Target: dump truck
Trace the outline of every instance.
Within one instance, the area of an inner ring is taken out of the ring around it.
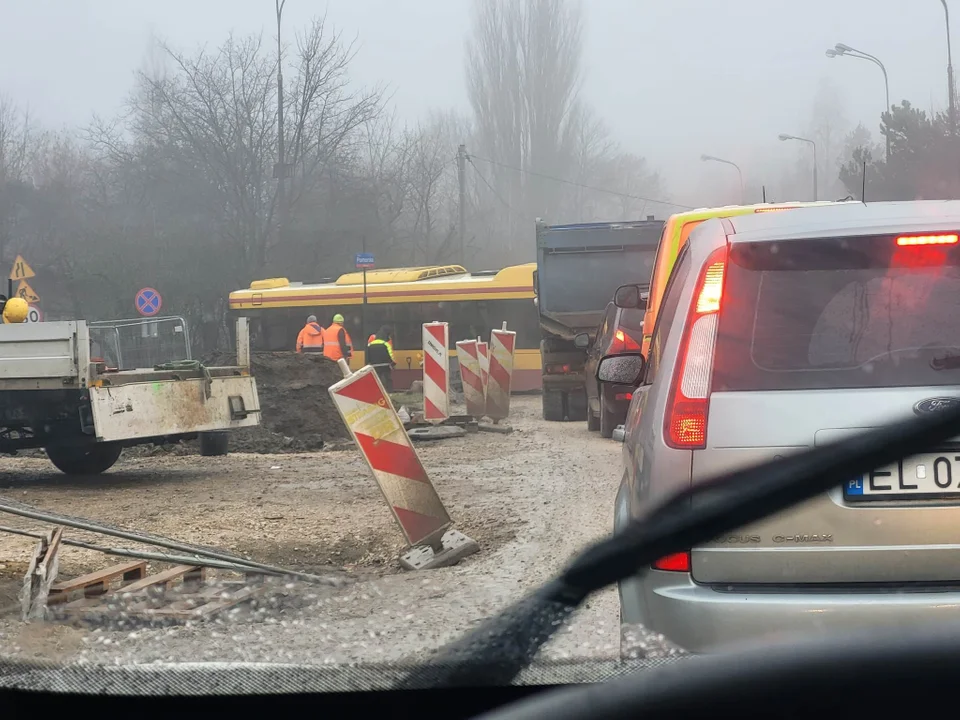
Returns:
[[[586,332],[594,339],[601,319],[617,288],[625,284],[649,284],[664,223],[648,215],[647,220],[613,223],[549,225],[538,219],[536,227],[537,267],[534,281],[541,337],[542,387],[543,418],[550,421],[585,420],[587,411],[584,370],[587,350],[574,347],[574,337]]]
[[[62,472],[73,475],[96,475],[112,467],[125,447],[146,444],[160,444],[199,437],[202,455],[226,455],[230,430],[261,423],[257,387],[249,366],[249,340],[246,317],[238,320],[238,365],[227,367],[207,367],[197,361],[181,360],[143,368],[125,368],[96,355],[90,325],[84,320],[30,323],[19,321],[9,322],[0,325],[0,454],[13,454],[26,449],[44,449],[51,462]],[[147,335],[154,330],[146,320],[141,330]]]

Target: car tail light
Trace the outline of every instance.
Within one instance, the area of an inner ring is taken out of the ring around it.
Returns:
[[[625,393],[615,393],[615,400],[620,401],[627,401],[632,400],[632,392],[627,392]]]
[[[684,552],[668,555],[656,561],[652,564],[653,569],[676,572],[690,572],[691,568],[691,560],[689,552]]]
[[[679,360],[673,377],[665,415],[664,440],[668,446],[677,449],[698,449],[706,446],[706,425],[719,312],[723,294],[726,259],[726,246],[711,253],[699,277],[681,340]]]
[[[798,206],[788,206],[784,207],[778,207],[760,208],[756,208],[754,212],[757,213],[774,212],[792,209],[794,209]]]
[[[941,234],[939,235],[904,235],[896,238],[896,244],[899,246],[917,246],[957,244],[960,239],[957,234]]]
[[[617,354],[625,352],[640,352],[641,346],[627,333],[621,329],[617,329],[607,354]]]
[[[571,369],[571,364],[550,364],[546,366],[546,372],[549,374],[560,374],[569,373]]]

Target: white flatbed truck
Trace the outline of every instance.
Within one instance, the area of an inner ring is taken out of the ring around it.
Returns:
[[[0,454],[16,454],[18,450],[43,448],[53,464],[64,473],[81,475],[98,474],[110,468],[118,459],[124,447],[200,438],[202,455],[227,454],[227,431],[261,423],[256,382],[250,371],[247,319],[240,319],[237,330],[237,367],[205,367],[197,363],[179,363],[172,369],[113,370],[91,358],[90,330],[85,321],[0,324]]]

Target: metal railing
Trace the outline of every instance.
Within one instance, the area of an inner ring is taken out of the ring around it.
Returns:
[[[123,369],[151,368],[165,363],[192,359],[189,332],[185,318],[179,316],[88,322],[91,341],[91,357],[102,358],[108,367]]]

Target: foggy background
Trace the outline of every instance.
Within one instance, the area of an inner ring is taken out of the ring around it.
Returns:
[[[812,200],[812,157],[808,143],[777,140],[781,132],[816,140],[819,199],[859,196],[861,164],[868,161],[867,193],[872,199],[960,196],[955,125],[948,122],[947,50],[943,6],[935,0],[728,0],[513,0],[331,0],[286,0],[282,18],[286,161],[291,167],[282,198],[273,171],[278,158],[276,131],[276,20],[274,0],[59,0],[0,1],[0,265],[23,253],[39,272],[35,285],[48,317],[105,317],[129,315],[132,293],[143,284],[159,287],[169,307],[206,327],[198,342],[213,343],[223,327],[227,292],[274,274],[309,282],[350,270],[362,243],[382,266],[460,261],[475,270],[534,259],[533,218],[562,222],[629,219],[740,201],[741,187],[734,167],[700,160],[703,153],[731,160],[742,168],[745,201],[790,200]],[[910,102],[888,117],[894,158],[886,164],[881,119],[886,104],[880,67],[863,59],[824,56],[838,42],[879,57],[888,72],[891,105]],[[457,149],[465,144],[465,237],[460,245]],[[522,48],[520,63],[492,62],[496,36],[501,48]]]

